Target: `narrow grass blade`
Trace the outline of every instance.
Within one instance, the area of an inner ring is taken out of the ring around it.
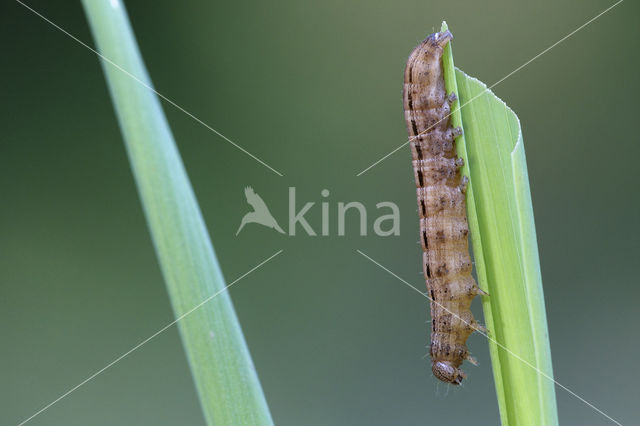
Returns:
[[[489,342],[502,425],[557,425],[558,421],[553,376],[536,236],[522,134],[517,116],[481,82],[454,68],[450,42],[445,51],[443,62],[447,92],[455,92],[458,96],[451,119],[453,125],[463,127],[464,135],[457,140],[458,155],[466,161],[462,171],[470,180],[467,196],[467,207],[475,263],[479,284],[490,296],[483,298],[483,307],[490,338]],[[448,27],[443,23],[442,31]]]
[[[152,85],[140,55],[122,0],[82,0],[99,52],[114,63],[102,61],[103,66],[157,254],[165,279],[172,305],[177,318],[216,293],[220,294],[177,322],[207,423],[211,425],[269,425],[273,423],[228,293],[224,291],[225,283],[195,197],[157,96],[149,89]]]

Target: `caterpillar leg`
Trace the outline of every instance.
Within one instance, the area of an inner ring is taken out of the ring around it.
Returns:
[[[473,289],[474,293],[474,294],[484,296],[490,296],[488,295],[490,294],[483,290],[476,284]]]
[[[455,139],[463,134],[463,131],[461,127],[453,127],[455,128],[451,128],[451,135],[453,139]]]
[[[475,366],[479,365],[478,364],[478,363],[477,359],[476,359],[468,353],[465,355],[465,359],[471,363]]]
[[[461,180],[461,182],[459,186],[460,190],[463,194],[466,193],[467,188],[468,186],[469,180],[467,176],[463,176]]]
[[[476,331],[478,331],[484,334],[488,334],[489,330],[483,325],[474,321],[471,325],[472,328]]]
[[[457,94],[453,92],[449,94],[446,99],[449,104],[450,105],[458,99]]]
[[[432,133],[429,137],[432,144],[437,147],[437,152],[447,152],[452,150],[455,139],[462,135],[463,131],[461,127],[450,127],[445,130],[434,129]]]

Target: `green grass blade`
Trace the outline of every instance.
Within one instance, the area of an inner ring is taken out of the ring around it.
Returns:
[[[454,126],[462,126],[465,134],[457,140],[458,155],[466,160],[462,173],[471,179],[467,195],[467,208],[476,268],[479,284],[491,296],[482,298],[485,318],[491,338],[489,342],[502,425],[558,425],[558,419],[550,351],[535,228],[522,134],[517,116],[481,82],[454,68],[450,42],[445,51],[443,62],[447,92],[455,92],[458,96],[451,119]],[[448,27],[443,23],[443,31]]]
[[[249,424],[254,425],[269,425],[273,423],[228,293],[224,291],[225,283],[195,197],[170,130],[157,97],[148,87],[152,86],[139,52],[122,0],[82,0],[99,52],[130,74],[107,62],[102,62],[148,223],[176,317],[180,316],[218,292],[220,294],[178,322],[179,329],[207,423],[213,425]]]

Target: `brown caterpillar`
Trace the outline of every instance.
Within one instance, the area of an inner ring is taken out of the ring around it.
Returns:
[[[436,378],[452,384],[460,384],[466,375],[459,367],[465,359],[477,364],[468,351],[465,341],[474,330],[485,330],[475,320],[470,310],[472,299],[479,294],[486,294],[479,288],[471,274],[472,268],[468,245],[469,230],[466,216],[465,193],[468,180],[459,173],[464,161],[456,156],[455,140],[463,130],[451,127],[449,117],[452,103],[457,99],[455,94],[446,95],[442,63],[443,49],[452,37],[449,31],[432,34],[417,46],[410,55],[405,69],[403,98],[406,124],[408,129],[417,189],[424,273],[431,303],[431,334],[430,353],[433,373]]]

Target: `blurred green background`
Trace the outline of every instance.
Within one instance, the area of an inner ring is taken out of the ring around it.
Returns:
[[[276,175],[168,104],[164,106],[208,225],[228,283],[282,247],[285,253],[236,284],[230,291],[277,425],[496,425],[499,421],[487,344],[483,336],[473,335],[468,344],[481,365],[465,367],[470,377],[461,388],[449,388],[433,379],[426,356],[428,301],[355,252],[358,248],[422,289],[415,193],[408,146],[358,178],[356,174],[406,140],[401,98],[403,65],[412,47],[446,19],[453,32],[456,65],[490,85],[613,3],[606,1],[393,1],[174,2],[128,1],[126,6],[156,89],[286,175]],[[2,56],[2,130],[0,161],[0,424],[17,424],[173,320],[98,58],[17,3],[4,1],[0,8]],[[539,242],[555,376],[558,381],[624,424],[638,422],[638,282],[639,228],[637,115],[639,48],[638,3],[626,1],[493,89],[518,113],[523,128]],[[176,327],[171,328],[34,419],[33,425],[199,425],[204,423]],[[242,217],[249,209],[242,190],[249,184],[263,197],[282,226],[287,228],[289,186],[297,187],[297,203],[316,202],[306,218],[319,234],[323,188],[330,190],[331,236],[282,235],[254,224],[234,236]],[[88,44],[93,44],[80,3],[31,0],[26,3]],[[561,389],[557,389],[560,420],[564,425],[609,425],[605,418]],[[394,201],[401,209],[401,236],[377,237],[371,231],[380,201]],[[359,236],[356,214],[348,216],[346,237],[337,236],[337,202],[360,201],[368,208],[368,237]]]

